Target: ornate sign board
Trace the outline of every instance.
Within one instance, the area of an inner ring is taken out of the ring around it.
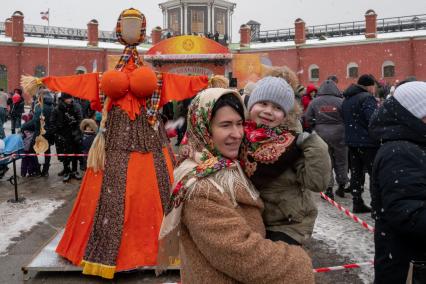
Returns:
[[[226,60],[228,61],[232,59],[232,55],[228,48],[213,40],[204,37],[196,36],[177,36],[162,41],[153,47],[145,54],[144,59],[148,61],[160,60],[161,61],[202,61],[204,60],[209,61]]]

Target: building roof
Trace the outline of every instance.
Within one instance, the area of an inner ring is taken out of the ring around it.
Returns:
[[[88,46],[88,41],[77,40],[61,39],[54,39],[49,39],[49,44],[51,48],[83,48],[100,49],[104,49],[120,51],[124,51],[124,46],[118,42],[114,43],[106,42],[98,42],[98,47]],[[48,44],[48,39],[39,37],[25,37],[25,41],[23,42],[23,46],[35,46],[46,47]],[[7,43],[14,44],[11,38],[4,35],[0,35],[0,43]],[[138,45],[138,50],[144,52],[149,49],[150,45],[144,44]]]
[[[361,35],[327,38],[324,40],[315,39],[309,40],[302,46],[307,47],[319,47],[331,45],[358,44],[394,40],[401,40],[416,37],[426,37],[426,30],[415,30],[409,31],[387,33],[379,33],[375,39],[366,39],[365,35]],[[105,49],[120,52],[124,49],[123,45],[119,43],[99,42],[97,47],[87,46],[88,41],[61,39],[50,39],[50,48],[64,48]],[[247,47],[240,47],[239,43],[230,44],[228,47],[231,51],[244,50],[248,51],[263,50],[288,48],[292,48],[297,45],[292,41],[282,41],[280,42],[252,43]],[[23,46],[47,46],[48,42],[48,38],[32,37],[26,37]],[[151,44],[142,44],[138,46],[138,50],[143,53],[147,52],[152,46]],[[15,44],[10,38],[0,34],[0,44],[4,43],[9,44]]]
[[[312,47],[320,47],[330,45],[358,44],[394,40],[406,39],[414,37],[426,37],[426,30],[415,30],[411,31],[407,31],[390,33],[383,33],[377,34],[377,38],[373,39],[366,39],[364,35],[347,36],[343,37],[337,37],[327,38],[324,40],[314,39],[310,40],[306,40],[306,43],[301,46]],[[251,51],[255,50],[272,49],[278,49],[296,47],[295,41],[283,41],[279,42],[272,42],[260,43],[258,42],[252,43],[247,47],[240,47],[239,44],[232,44],[230,47],[231,50],[244,50]]]

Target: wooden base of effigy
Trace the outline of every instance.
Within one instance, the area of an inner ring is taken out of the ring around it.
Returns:
[[[61,272],[82,271],[82,267],[73,265],[72,263],[57,254],[55,250],[64,232],[63,229],[50,239],[32,258],[27,265],[22,267],[23,276],[24,280],[28,280],[30,272]],[[157,266],[146,266],[135,269],[138,270],[155,270]],[[167,268],[170,270],[179,270],[181,266],[177,265],[172,265]]]

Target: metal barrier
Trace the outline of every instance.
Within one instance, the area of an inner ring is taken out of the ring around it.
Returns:
[[[324,37],[341,37],[359,35],[365,34],[366,27],[365,25],[365,21],[355,21],[351,22],[346,22],[322,25],[314,25],[306,27],[306,39],[321,39]],[[377,32],[382,33],[406,31],[419,30],[426,29],[426,14],[419,14],[421,15],[416,15],[396,17],[377,19]],[[295,28],[286,28],[288,29],[283,29],[259,31],[252,33],[252,42],[290,41],[294,40],[295,36]]]

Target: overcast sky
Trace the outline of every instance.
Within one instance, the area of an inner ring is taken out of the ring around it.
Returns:
[[[295,18],[302,18],[309,25],[324,24],[350,21],[363,20],[365,12],[369,9],[374,9],[380,18],[386,17],[405,16],[420,14],[426,14],[426,0],[406,0],[402,1],[380,0],[265,0],[258,1],[246,0],[233,0],[237,5],[233,18],[233,41],[239,41],[238,27],[252,19],[261,23],[261,30],[293,27]],[[30,24],[44,25],[48,23],[40,18],[40,12],[50,9],[50,25],[55,26],[85,28],[87,23],[92,19],[97,19],[101,30],[111,31],[115,26],[117,18],[122,10],[131,7],[138,9],[147,16],[148,34],[154,26],[162,26],[163,20],[158,4],[165,1],[147,0],[61,0],[0,0],[0,22],[11,16],[14,11],[19,10],[23,12],[25,17],[25,23]]]

